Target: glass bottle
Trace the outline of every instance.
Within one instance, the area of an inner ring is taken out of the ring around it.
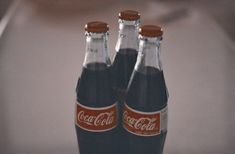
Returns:
[[[123,126],[125,130],[128,142],[129,153],[142,154],[142,153],[155,154],[162,154],[163,149],[166,136],[167,132],[167,91],[163,73],[162,64],[160,58],[160,49],[163,32],[159,26],[149,25],[145,25],[140,28],[139,35],[140,39],[139,48],[139,52],[136,64],[128,87],[126,99],[124,107],[123,116]]]
[[[107,48],[108,24],[101,22],[90,22],[85,26],[86,34],[86,51],[85,58],[83,64],[83,69],[80,78],[78,82],[76,91],[77,93],[77,99],[75,117],[75,125],[77,136],[80,154],[106,154],[115,153],[116,149],[116,142],[115,138],[117,127],[117,108],[116,101],[114,93],[112,89],[112,78],[110,70],[110,62]]]
[[[116,53],[112,66],[113,78],[113,87],[115,90],[121,105],[124,98],[126,89],[131,75],[135,65],[138,52],[138,32],[140,21],[140,14],[136,11],[130,10],[126,10],[119,13],[119,32],[118,39],[116,45],[116,49],[115,47]]]

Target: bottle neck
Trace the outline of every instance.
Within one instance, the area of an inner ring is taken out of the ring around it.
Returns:
[[[111,62],[109,58],[108,53],[107,42],[108,32],[104,33],[90,33],[86,32],[86,51],[85,58],[83,63],[83,67],[89,68],[88,67],[89,64],[97,63],[105,64],[106,66],[110,66],[111,64]]]
[[[162,37],[145,37],[140,35],[139,51],[136,64],[135,66],[135,70],[142,73],[146,73],[148,67],[154,68],[159,70],[160,72],[162,69],[162,65],[160,59],[160,50]]]
[[[118,40],[115,48],[117,52],[121,49],[125,49],[129,48],[133,49],[138,50],[138,33],[139,25],[140,21],[138,20],[132,21],[128,21],[120,19],[119,20],[119,31]]]

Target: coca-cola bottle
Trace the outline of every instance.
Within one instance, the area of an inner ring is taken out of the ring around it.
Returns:
[[[107,40],[108,32],[109,28],[107,24],[103,22],[91,22],[85,25],[86,35],[86,52],[81,75],[78,82],[76,91],[77,93],[77,97],[75,117],[75,124],[79,148],[80,154],[110,154],[115,153],[116,149],[116,138],[117,114],[117,110],[116,101],[114,93],[112,89],[112,80],[110,70],[110,60],[108,55],[107,46]]]
[[[133,70],[136,62],[138,51],[137,53],[138,47],[138,32],[140,20],[140,15],[137,11],[129,10],[124,10],[126,11],[121,11],[119,14],[119,32],[118,39],[116,45],[116,49],[115,47],[116,53],[112,66],[113,78],[113,87],[119,100],[119,104],[122,105],[128,83]]]
[[[137,61],[132,75],[129,83],[128,88],[123,114],[123,126],[125,130],[128,142],[128,153],[131,154],[162,154],[165,140],[167,132],[167,99],[168,101],[167,91],[164,78],[161,61],[160,60],[160,48],[163,32],[161,28],[157,26],[151,25],[145,25],[140,28],[139,33],[140,42],[139,45],[139,51]]]
[[[119,110],[119,117],[118,138],[119,143],[118,146],[119,146],[118,151],[119,154],[129,154],[126,151],[128,145],[127,142],[122,125],[121,126],[122,118],[122,112],[123,106],[126,90],[129,80],[134,68],[136,62],[138,51],[138,32],[140,20],[140,15],[137,11],[129,10],[124,10],[126,11],[121,11],[119,14],[119,32],[118,39],[116,45],[116,49],[115,47],[116,52],[113,63],[111,69],[112,69],[113,81],[113,88],[115,91],[116,96],[118,100]]]

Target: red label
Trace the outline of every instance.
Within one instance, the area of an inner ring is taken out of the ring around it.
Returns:
[[[101,132],[110,130],[116,127],[117,123],[117,109],[116,104],[111,105],[111,106],[99,108],[88,107],[81,104],[77,102],[76,105],[76,111],[75,122],[77,126],[85,130],[95,132]]]
[[[124,127],[127,131],[136,135],[143,136],[152,136],[160,134],[161,130],[160,121],[161,116],[160,111],[156,112],[143,112],[135,110],[131,108],[125,104],[123,114],[123,125]]]

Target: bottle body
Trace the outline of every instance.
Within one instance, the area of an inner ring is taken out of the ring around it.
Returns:
[[[113,79],[113,89],[115,90],[118,100],[119,100],[121,104],[125,98],[126,90],[128,84],[136,62],[137,56],[137,50],[129,48],[124,48],[126,49],[121,49],[116,53],[114,61],[112,65]]]
[[[95,115],[90,114],[89,112],[79,116],[79,111],[77,111],[77,119],[81,119],[82,122],[88,122],[92,120],[86,120],[85,116],[88,115],[96,118],[100,115],[105,112],[104,108],[110,108],[108,112],[113,115],[105,117],[101,117],[97,120],[103,120],[118,117],[110,112],[116,112],[111,109],[117,109],[116,105],[116,101],[113,93],[112,92],[110,73],[110,69],[103,63],[91,63],[88,67],[83,69],[79,82],[77,86],[77,102],[89,108],[95,108],[91,111],[96,112],[96,110],[102,109],[102,112],[98,113]],[[115,138],[117,121],[115,121],[116,124],[112,124],[112,126],[108,128],[103,130],[103,132],[98,130],[87,130],[86,128],[80,127],[76,124],[76,130],[78,141],[80,154],[109,154],[114,152],[116,143]],[[90,69],[89,67],[97,67],[95,70]],[[91,125],[96,125],[94,120]],[[115,108],[113,108],[114,106],[115,104]]]
[[[160,112],[162,118],[167,111],[167,106],[166,102],[167,100],[165,83],[164,79],[163,72],[151,67],[144,68],[147,69],[146,73],[135,71],[133,73],[130,86],[126,98],[126,107],[124,108],[128,108],[131,110],[124,109],[123,117],[124,129],[126,129],[126,137],[127,135],[129,154],[140,154],[144,153],[153,154],[162,154],[163,149],[166,136],[167,132],[166,123],[168,121],[162,122],[161,126],[156,126],[160,130],[154,131],[149,133],[147,130],[144,134],[134,133],[140,131],[141,131],[141,127],[145,127],[153,125],[159,125],[155,123],[147,120],[148,116],[147,115],[146,120],[140,120],[141,118],[144,119],[144,114],[140,116],[135,116],[135,112],[136,113],[142,112],[147,114],[150,113],[154,116],[154,114],[158,114]],[[135,130],[133,131],[128,131],[128,126],[131,121],[127,121],[131,118],[131,119],[139,122],[132,125]]]
[[[115,92],[116,97],[118,101],[119,122],[118,131],[118,140],[120,141],[118,147],[119,145],[120,153],[123,154],[130,154],[126,151],[128,148],[128,141],[125,134],[125,131],[122,126],[122,118],[124,101],[126,94],[126,90],[129,80],[134,68],[135,62],[136,64],[137,51],[133,49],[120,49],[117,53],[113,64],[112,67],[113,84],[113,88]]]
[[[140,34],[140,41],[138,58],[128,86],[123,113],[123,126],[128,142],[128,153],[133,154],[140,154],[144,153],[151,154],[162,154],[167,133],[167,102],[168,98],[166,85],[162,68],[159,55],[160,55],[160,47],[161,37],[142,37]]]
[[[77,98],[75,116],[75,125],[79,148],[80,154],[108,154],[117,152],[117,148],[116,139],[118,114],[117,111],[117,101],[114,94],[112,87],[112,78],[110,70],[110,61],[108,56],[107,45],[107,24],[98,22],[90,22],[86,27],[86,52],[81,75],[78,81],[76,90]]]

